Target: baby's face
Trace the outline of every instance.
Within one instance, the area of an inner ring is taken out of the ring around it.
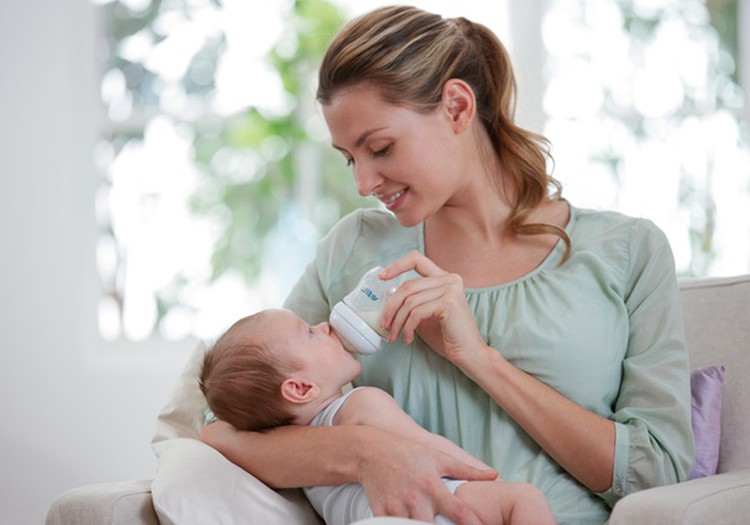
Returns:
[[[281,351],[301,365],[304,373],[308,374],[312,380],[321,386],[330,386],[337,389],[353,380],[361,371],[361,364],[345,349],[327,321],[311,327],[296,314],[287,310],[278,310],[269,315],[267,326],[270,333],[279,335],[276,341]]]

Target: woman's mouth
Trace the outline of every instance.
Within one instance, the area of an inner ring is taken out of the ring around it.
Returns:
[[[404,189],[386,197],[380,197],[380,199],[390,211],[393,211],[400,206],[403,201],[403,198],[408,191],[408,187]]]

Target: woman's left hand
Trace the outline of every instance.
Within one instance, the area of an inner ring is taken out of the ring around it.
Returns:
[[[423,278],[404,282],[388,300],[384,309],[382,319],[383,327],[390,330],[388,340],[395,341],[401,333],[406,344],[410,344],[417,333],[438,353],[459,367],[464,368],[479,354],[478,350],[486,346],[480,335],[466,299],[463,281],[459,275],[446,272],[418,251],[413,251],[388,266],[380,275],[383,279],[391,279],[410,270],[414,270]]]

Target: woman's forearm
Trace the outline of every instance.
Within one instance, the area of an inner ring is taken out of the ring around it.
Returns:
[[[220,452],[228,459],[275,489],[319,485],[334,485],[357,481],[368,449],[368,442],[375,436],[366,434],[358,427],[316,427],[296,426],[282,427],[263,433],[238,431],[222,421],[207,426],[201,433],[200,439]]]
[[[540,381],[508,363],[496,350],[488,347],[482,351],[483,358],[472,366],[464,368],[464,372],[478,384],[562,467],[586,487],[595,492],[604,492],[611,487],[614,466],[615,448],[615,427],[613,422],[574,403]]]
[[[360,482],[375,515],[402,516],[422,520],[441,514],[460,524],[478,524],[479,520],[469,507],[446,489],[440,477],[482,481],[490,481],[496,479],[497,472],[475,468],[446,454],[381,429],[364,426],[346,426],[318,427],[296,426],[284,427],[265,433],[239,432],[226,423],[218,422],[206,427],[201,433],[201,440],[217,449],[230,460],[270,486],[277,488],[289,488],[320,485],[336,485],[348,482]]]

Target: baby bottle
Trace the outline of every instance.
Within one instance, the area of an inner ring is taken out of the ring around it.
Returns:
[[[396,279],[390,280],[381,280],[378,276],[385,268],[378,266],[366,272],[354,289],[339,302],[334,307],[330,315],[330,323],[346,348],[350,351],[354,351],[364,354],[371,354],[380,350],[386,343],[387,331],[380,327],[383,308],[388,298],[400,284]]]

